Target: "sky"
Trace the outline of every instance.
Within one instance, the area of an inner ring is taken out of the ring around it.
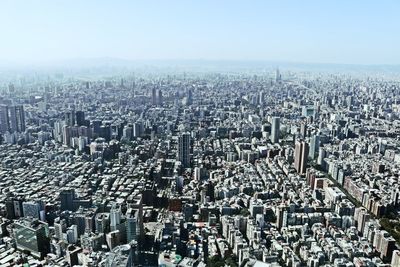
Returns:
[[[400,64],[400,1],[378,0],[241,0],[144,0],[140,1],[132,0],[1,0],[0,5],[0,62],[39,63],[77,59],[114,58],[129,60],[223,60],[355,64]]]

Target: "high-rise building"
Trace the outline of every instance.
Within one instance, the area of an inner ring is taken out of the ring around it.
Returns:
[[[192,105],[193,103],[193,96],[192,89],[189,88],[187,91],[187,105]]]
[[[281,78],[282,78],[278,67],[276,70],[275,76],[275,80],[277,83],[281,82]]]
[[[70,111],[66,111],[64,115],[65,115],[65,124],[68,126],[75,126],[76,121],[75,120],[75,112],[72,110],[68,110]]]
[[[306,122],[302,122],[301,125],[300,130],[300,134],[302,138],[306,138],[307,136],[307,124]]]
[[[63,128],[63,144],[67,146],[70,146],[71,142],[71,127],[66,125],[64,125]]]
[[[23,205],[22,203],[24,217],[30,217],[34,219],[39,219],[39,213],[41,209],[40,204],[35,202],[23,202]]]
[[[130,126],[124,126],[123,130],[123,134],[122,135],[125,140],[132,140],[133,132],[133,128]]]
[[[78,240],[78,229],[77,225],[73,224],[75,225],[71,225],[67,230],[67,242],[70,244],[75,244]]]
[[[137,248],[137,242],[133,241],[129,244],[127,244],[114,247],[107,255],[106,259],[105,260],[105,267],[122,266],[130,267],[137,266],[139,261],[137,253],[136,254]]]
[[[105,233],[108,229],[110,218],[108,213],[97,213],[95,219],[95,232],[98,233]]]
[[[181,134],[178,139],[178,159],[182,164],[182,166],[186,168],[190,167],[190,133],[186,132]]]
[[[143,122],[139,121],[138,121],[133,124],[133,137],[141,137],[144,131]]]
[[[133,240],[137,241],[140,235],[140,229],[139,214],[139,210],[129,208],[126,214],[126,223],[127,237],[127,241],[128,243]]]
[[[265,99],[265,95],[264,91],[260,91],[259,94],[259,105],[262,106],[263,106]]]
[[[152,105],[157,105],[157,91],[155,87],[153,87],[152,90]]]
[[[120,231],[118,230],[114,230],[116,231],[112,231],[106,234],[106,242],[110,250],[114,249],[116,247],[120,244]]]
[[[50,244],[49,239],[49,232],[47,223],[42,222],[37,220],[27,219],[25,220],[21,220],[14,223],[15,242],[17,249],[24,251],[28,251],[34,256],[38,258],[42,258],[49,253]]]
[[[70,211],[74,211],[73,202],[75,198],[75,191],[72,189],[68,189],[70,190],[64,190],[60,192],[60,205],[61,211],[69,210]]]
[[[400,267],[400,252],[399,250],[395,250],[394,252],[393,250],[393,253],[391,261],[391,266],[394,267]]]
[[[161,106],[163,103],[163,99],[162,90],[158,89],[160,90],[157,90],[156,103],[156,104]]]
[[[70,266],[74,266],[79,264],[78,255],[81,251],[82,250],[81,248],[76,246],[71,245],[69,246],[68,247],[66,253],[66,259],[69,265]]]
[[[287,206],[286,206],[282,204],[277,208],[276,224],[278,229],[282,229],[281,228],[286,226],[287,216]]]
[[[320,138],[319,134],[315,134],[314,136],[313,134],[310,140],[310,146],[309,157],[314,160],[319,150],[320,142]]]
[[[76,123],[78,126],[82,126],[86,125],[85,116],[85,115],[84,111],[76,111],[75,115],[76,117]]]
[[[295,145],[295,167],[296,171],[300,174],[306,174],[307,160],[309,153],[309,145],[304,141],[297,141]]]
[[[135,97],[135,93],[136,85],[135,79],[133,78],[131,89],[132,98],[133,97]]]
[[[271,134],[270,139],[272,143],[277,143],[279,142],[280,124],[280,119],[279,117],[275,117],[272,119]]]
[[[4,105],[0,105],[0,133],[4,133],[10,130],[9,119],[9,117],[8,106]]]
[[[59,240],[64,240],[64,233],[66,229],[66,224],[65,220],[58,217],[58,218],[55,219],[54,224],[55,237]]]
[[[0,133],[4,133],[4,132],[8,131],[12,133],[17,132],[24,132],[25,130],[25,117],[23,105],[9,106],[3,105],[1,106],[0,107]]]
[[[121,223],[121,209],[120,207],[116,207],[114,203],[110,211],[110,225],[111,231],[113,231],[117,230],[117,226]]]

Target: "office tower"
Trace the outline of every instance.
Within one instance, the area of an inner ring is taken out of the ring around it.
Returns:
[[[95,214],[91,212],[89,212],[85,214],[85,232],[90,232],[94,233],[95,231]]]
[[[138,121],[134,123],[133,128],[133,137],[141,137],[143,133],[144,129],[143,130],[144,126],[143,128],[143,122],[139,121]]]
[[[126,217],[126,223],[127,237],[127,241],[128,243],[132,241],[132,240],[137,241],[140,236],[140,229],[139,214],[139,210],[130,208],[130,209],[127,210]]]
[[[82,250],[80,247],[72,246],[74,245],[69,245],[66,252],[66,259],[69,265],[70,266],[74,266],[79,264],[78,255]]]
[[[84,210],[82,209],[84,208],[79,208],[77,212],[75,213],[74,218],[75,225],[77,226],[77,230],[78,236],[79,237],[85,233],[85,229],[86,225],[85,217],[86,215]]]
[[[272,143],[277,143],[279,142],[280,124],[280,118],[278,117],[274,117],[272,120],[271,134],[270,139]]]
[[[75,244],[78,240],[78,229],[77,225],[73,224],[75,225],[71,225],[67,230],[67,242],[70,244]]]
[[[22,205],[23,201],[19,199],[14,199],[13,201],[14,207],[14,211],[15,217],[22,217],[23,215],[23,209]]]
[[[391,266],[396,267],[400,267],[400,251],[398,250],[394,250],[393,253],[391,261]]]
[[[130,267],[139,266],[138,264],[139,260],[137,257],[138,256],[136,252],[137,250],[137,242],[133,241],[129,244],[123,245],[113,247],[109,253],[107,253],[107,257],[105,258],[105,262],[104,266],[107,267],[122,266],[126,267]]]
[[[54,139],[60,143],[63,142],[63,132],[64,122],[62,121],[58,121],[54,122],[54,131],[53,129]]]
[[[85,115],[84,111],[76,111],[75,116],[76,114],[76,123],[78,126],[82,126],[86,125],[85,116]]]
[[[66,125],[64,125],[63,128],[63,144],[67,146],[70,146],[71,142],[71,127]]]
[[[162,105],[163,99],[162,90],[160,89],[156,89],[155,87],[153,88],[152,89],[152,105],[156,106],[158,105]]]
[[[24,217],[30,217],[34,219],[39,219],[39,213],[41,209],[40,204],[35,202],[23,202],[23,205],[22,203]]]
[[[192,89],[189,88],[187,91],[187,105],[192,105],[193,103],[193,98]]]
[[[100,132],[100,128],[102,124],[102,121],[98,120],[92,120],[91,122],[91,126],[93,130],[93,133],[97,136],[99,136]]]
[[[49,132],[41,132],[43,131],[39,132],[37,136],[38,136],[38,142],[42,145],[44,145],[45,142],[51,139],[51,133]]]
[[[23,215],[22,210],[23,212],[23,207],[22,205],[23,201],[19,199],[12,199],[14,198],[6,200],[6,210],[7,216],[5,216],[9,219],[13,219],[21,217]]]
[[[396,240],[391,236],[384,236],[383,238],[382,236],[381,247],[381,257],[382,259],[391,260],[394,252],[396,248]]]
[[[8,93],[12,95],[13,94],[15,94],[15,88],[14,84],[10,83],[8,87]]]
[[[7,199],[5,204],[6,212],[6,218],[11,220],[16,218],[15,216],[14,205],[14,201],[11,199]]]
[[[162,90],[158,90],[157,93],[157,105],[160,105],[160,107],[163,103],[163,99]]]
[[[97,213],[95,219],[95,232],[98,233],[104,233],[108,230],[109,220],[109,214],[107,213]]]
[[[49,253],[50,244],[49,239],[49,232],[47,223],[42,222],[37,220],[28,219],[24,219],[14,223],[14,228],[16,248],[22,251],[29,251],[34,257],[42,258]]]
[[[282,229],[281,228],[286,226],[287,216],[287,206],[286,206],[282,204],[278,207],[277,211],[276,220],[276,224],[278,229]]]
[[[136,86],[135,79],[133,79],[132,84],[131,90],[132,92],[132,97],[135,97],[135,92]]]
[[[74,189],[67,189],[69,190],[64,190],[60,192],[60,205],[61,211],[70,210],[68,211],[73,211],[74,209],[73,205],[73,201],[75,198],[75,193]]]
[[[24,132],[25,130],[25,117],[23,105],[16,105],[18,106],[14,106],[8,107],[9,117],[9,126],[10,132]]]
[[[183,167],[186,168],[190,167],[190,133],[186,132],[181,134],[178,139],[178,160],[181,161]]]
[[[59,240],[64,240],[64,233],[66,229],[66,225],[65,220],[58,217],[58,218],[55,219],[54,224],[55,237]]]
[[[143,236],[144,231],[143,218],[143,199],[142,195],[139,195],[134,198],[132,203],[130,205],[130,209],[131,207],[134,212],[137,219],[136,234],[138,239],[141,239]]]
[[[157,91],[155,87],[153,87],[152,90],[152,105],[157,105]]]
[[[123,133],[122,135],[125,140],[132,140],[133,132],[133,128],[130,126],[125,126],[123,129]]]
[[[111,139],[111,126],[107,124],[108,125],[102,125],[100,126],[99,137],[103,138],[107,141],[110,141]]]
[[[4,133],[10,130],[9,119],[9,115],[8,106],[4,105],[0,105],[0,133]]]
[[[295,145],[295,167],[296,171],[300,174],[305,174],[306,172],[307,163],[307,159],[309,152],[309,145],[304,141],[297,141]]]
[[[278,67],[276,70],[275,76],[275,80],[277,83],[281,82],[281,75]]]
[[[110,225],[111,231],[113,231],[117,230],[117,226],[121,223],[121,209],[119,206],[118,208],[113,204],[110,211]]]
[[[139,264],[137,263],[139,262],[137,250],[138,250],[138,242],[134,241],[133,241],[129,243],[130,246],[129,250],[129,254],[127,264],[126,266],[129,267],[133,267]]]
[[[307,124],[306,122],[302,122],[301,125],[300,130],[300,134],[302,138],[306,138],[307,136]]]
[[[65,115],[65,124],[68,126],[75,126],[76,121],[75,120],[75,112],[72,110],[68,111],[66,111],[64,115]]]
[[[265,99],[265,95],[263,91],[260,91],[259,94],[259,104],[261,107],[264,103]]]
[[[315,159],[316,155],[318,154],[320,143],[320,138],[319,134],[313,134],[310,140],[310,147],[309,156],[311,159]]]
[[[116,231],[112,231],[106,234],[106,242],[110,250],[114,249],[116,247],[120,244],[120,231],[118,230],[114,230]]]

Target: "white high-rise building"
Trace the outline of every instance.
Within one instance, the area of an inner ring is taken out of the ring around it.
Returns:
[[[277,143],[279,142],[280,124],[280,119],[279,117],[275,117],[272,119],[271,134],[270,139],[272,143]]]
[[[110,211],[110,225],[111,231],[113,231],[117,230],[117,226],[121,223],[121,211],[120,207],[117,208],[114,203]]]

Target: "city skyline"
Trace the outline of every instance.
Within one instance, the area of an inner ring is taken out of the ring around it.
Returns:
[[[0,266],[111,267],[400,267],[400,54],[396,45],[400,42],[398,16],[400,1],[318,1],[314,0],[252,1],[182,1],[72,0],[0,1],[0,211]]]

